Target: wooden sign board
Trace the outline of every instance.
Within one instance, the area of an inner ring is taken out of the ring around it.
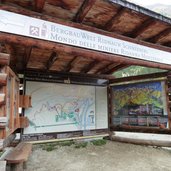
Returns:
[[[170,53],[168,52],[152,48],[122,40],[107,36],[88,31],[79,29],[72,27],[47,21],[26,16],[9,12],[0,9],[0,31],[3,32],[20,35],[54,42],[79,47],[93,50],[103,52],[125,56],[132,58],[140,59],[148,61],[157,62],[157,63],[166,64],[170,65],[171,63],[170,57]]]

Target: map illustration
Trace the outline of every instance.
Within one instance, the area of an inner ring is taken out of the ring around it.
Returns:
[[[84,130],[95,129],[95,87],[91,86],[76,85],[68,84],[44,83],[46,82],[35,82],[27,81],[26,86],[26,94],[31,95],[32,99],[32,108],[25,110],[25,116],[27,116],[29,120],[29,127],[24,129],[24,134],[40,133],[57,132]]]

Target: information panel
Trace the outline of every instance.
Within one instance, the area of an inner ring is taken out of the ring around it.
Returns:
[[[126,125],[141,126],[166,127],[167,127],[168,118],[166,102],[165,83],[164,81],[161,82],[159,81],[155,82],[149,82],[132,84],[122,85],[117,85],[112,87],[112,120],[113,125],[121,125],[125,124]]]
[[[79,47],[85,48],[93,50],[126,56],[132,58],[142,59],[143,60],[166,64],[170,65],[171,63],[170,57],[170,53],[168,52],[152,48],[122,40],[107,36],[95,33],[89,31],[83,30],[68,26],[51,22],[22,15],[9,12],[0,9],[0,31],[29,37],[61,43],[74,46]]]

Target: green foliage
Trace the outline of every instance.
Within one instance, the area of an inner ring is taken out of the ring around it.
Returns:
[[[116,78],[125,77],[140,75],[143,75],[153,73],[164,72],[167,70],[162,70],[157,68],[153,68],[138,66],[131,66],[129,67],[124,69],[116,72],[113,74]]]
[[[62,141],[57,144],[60,146],[70,146],[74,144],[74,141]]]
[[[55,148],[56,150],[56,145],[49,143],[48,144],[44,144],[42,147],[42,149],[48,151],[49,152],[54,150]]]
[[[4,151],[0,151],[0,157],[3,155]]]
[[[100,140],[93,140],[91,143],[96,146],[101,146],[106,144],[107,140],[103,139],[98,139]]]
[[[76,143],[74,147],[77,148],[85,148],[88,144],[88,142],[79,142],[81,143]]]

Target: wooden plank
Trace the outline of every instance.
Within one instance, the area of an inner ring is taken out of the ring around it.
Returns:
[[[0,65],[4,66],[5,65],[9,65],[10,61],[10,55],[9,54],[1,53],[0,54]]]
[[[19,107],[25,108],[29,108],[32,107],[31,104],[31,96],[29,95],[20,95],[19,98]]]
[[[96,66],[96,65],[100,62],[95,60],[92,62],[87,66],[85,67],[81,70],[81,73],[87,73],[88,72]]]
[[[141,37],[139,36],[148,29],[150,28],[148,27],[150,27],[156,23],[157,21],[152,18],[150,18],[146,20],[131,32],[128,36],[135,38]]]
[[[0,161],[0,171],[6,171],[6,161]]]
[[[65,69],[65,72],[69,72],[77,61],[78,59],[78,57],[76,55],[68,64]]]
[[[169,34],[171,33],[171,28],[169,28],[171,27],[167,28],[164,30],[160,32],[160,33],[149,39],[146,41],[149,41],[153,43],[157,43],[158,42],[163,38]]]
[[[15,96],[14,92],[15,90],[15,79],[13,76],[11,79],[11,85],[10,100],[10,116],[9,127],[11,131],[12,132],[13,132],[15,128],[14,127],[14,114],[15,100],[14,102]]]
[[[120,8],[117,12],[112,18],[112,19],[108,21],[106,25],[105,24],[104,29],[110,31],[114,31],[113,28],[114,25],[118,23],[120,18],[126,10],[125,8],[121,7]]]
[[[97,0],[84,0],[84,1],[81,7],[78,11],[73,21],[81,23],[84,19],[87,14],[91,9],[92,8],[96,1]]]
[[[7,157],[6,155],[5,159],[7,162],[8,163],[19,163],[27,161],[28,158],[30,154],[32,149],[32,144],[30,143],[26,143],[22,142],[18,144],[11,152],[12,153],[7,154]]]

